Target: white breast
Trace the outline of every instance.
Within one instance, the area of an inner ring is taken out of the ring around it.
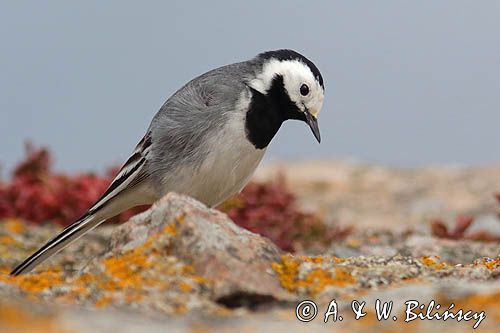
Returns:
[[[176,177],[178,181],[173,190],[171,186],[169,190],[187,194],[203,202],[209,206],[215,206],[230,196],[236,194],[247,184],[265,153],[265,149],[256,149],[247,139],[245,133],[245,120],[249,97],[243,94],[237,106],[236,110],[229,115],[229,120],[225,126],[208,141],[204,143],[209,147],[209,153],[199,168],[195,170],[187,167],[177,171]]]

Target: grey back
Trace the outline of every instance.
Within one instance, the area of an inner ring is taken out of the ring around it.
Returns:
[[[203,144],[212,133],[219,130],[226,122],[230,113],[235,111],[235,106],[243,91],[247,89],[245,82],[255,76],[257,70],[261,65],[260,61],[251,60],[221,67],[208,72],[197,77],[186,84],[169,98],[154,117],[149,129],[153,138],[153,156],[147,165],[155,183],[160,183],[164,180],[156,178],[164,175],[183,165],[194,167],[199,166],[210,151],[210,147]]]

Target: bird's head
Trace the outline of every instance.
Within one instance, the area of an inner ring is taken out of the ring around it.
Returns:
[[[317,67],[308,59],[302,55],[292,50],[278,50],[261,53],[256,58],[261,65],[257,74],[249,83],[250,87],[265,97],[273,106],[274,111],[279,113],[283,121],[289,119],[295,119],[303,121],[308,124],[319,143],[320,141],[320,134],[317,119],[323,105],[324,93],[324,85],[322,76]]]

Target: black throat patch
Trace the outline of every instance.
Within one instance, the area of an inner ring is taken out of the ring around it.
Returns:
[[[305,116],[300,111],[294,102],[291,101],[284,87],[283,77],[280,75],[276,75],[273,80],[271,86],[268,91],[264,94],[250,87],[252,94],[248,112],[247,110],[245,125],[246,129],[246,135],[249,141],[258,149],[263,149],[267,147],[279,129],[282,123],[288,119],[292,119],[305,120]]]

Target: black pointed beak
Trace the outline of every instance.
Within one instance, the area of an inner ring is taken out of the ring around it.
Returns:
[[[304,113],[305,113],[306,121],[313,133],[319,144],[321,141],[321,139],[320,132],[317,120],[317,118],[312,115],[307,109]]]

